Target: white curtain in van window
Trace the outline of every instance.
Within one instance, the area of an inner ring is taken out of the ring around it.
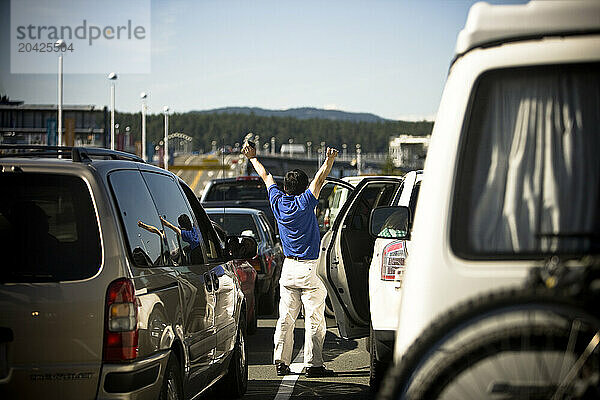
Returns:
[[[593,68],[565,68],[542,71],[530,70],[500,74],[489,86],[486,111],[481,122],[482,130],[476,134],[483,135],[476,158],[471,204],[473,208],[469,222],[469,235],[473,250],[480,252],[520,253],[580,251],[589,249],[592,237],[585,235],[598,229],[600,175],[600,78]]]

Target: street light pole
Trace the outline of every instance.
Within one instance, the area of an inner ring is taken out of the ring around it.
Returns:
[[[292,145],[294,141],[293,138],[291,138],[288,140],[289,146],[289,157],[292,158]]]
[[[140,95],[142,102],[141,115],[142,119],[141,124],[141,144],[142,150],[141,148],[142,159],[147,162],[146,145],[146,101],[147,95],[144,91]]]
[[[58,113],[57,118],[57,145],[60,146],[62,145],[62,119],[63,97],[63,61],[62,48],[64,45],[64,40],[60,39],[55,43],[55,47],[58,47],[59,51],[58,66],[58,104],[57,109]]]
[[[117,73],[111,72],[108,76],[108,78],[111,82],[110,92],[111,110],[111,150],[115,150],[115,123],[114,119],[115,115],[115,84],[114,82],[117,78]]]
[[[57,137],[58,146],[62,146],[62,116],[63,94],[63,55],[60,53],[58,63],[58,139]]]
[[[312,148],[312,143],[311,141],[307,141],[307,154],[309,159],[311,158]]]
[[[169,153],[168,152],[168,139],[169,121],[169,117],[168,113],[169,111],[169,107],[164,105],[163,109],[164,113],[164,154],[163,158],[164,162],[164,169],[168,170]]]

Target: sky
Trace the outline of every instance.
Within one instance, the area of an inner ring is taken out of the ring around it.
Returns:
[[[116,110],[126,112],[138,112],[141,106],[140,92],[148,92],[149,113],[160,113],[166,104],[174,113],[234,106],[244,106],[277,109],[312,107],[371,113],[390,119],[411,120],[434,119],[452,57],[457,35],[464,25],[472,0],[406,1],[311,1],[146,0],[140,4],[149,4],[150,10],[148,73],[117,73],[116,90]],[[0,93],[31,104],[57,104],[57,73],[11,73],[11,0],[0,0]],[[110,103],[109,62],[100,66],[104,73],[69,73],[67,54],[64,58],[64,104],[91,104],[102,108]],[[113,54],[115,60],[129,57],[129,51],[115,46]],[[102,11],[126,18],[123,9],[117,5]],[[40,7],[52,6],[53,0],[40,0],[34,3]],[[50,54],[44,63],[55,64],[58,57]],[[517,0],[497,0],[490,3],[523,3]]]

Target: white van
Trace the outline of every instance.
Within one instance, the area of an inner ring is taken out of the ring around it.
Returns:
[[[478,3],[471,8],[465,27],[458,37],[456,52],[439,107],[425,166],[419,204],[414,220],[411,251],[405,274],[394,358],[398,364],[406,350],[435,321],[463,300],[495,288],[521,284],[530,267],[543,265],[553,256],[568,259],[575,266],[583,256],[599,253],[600,145],[600,1],[533,1],[524,5],[493,5]]]

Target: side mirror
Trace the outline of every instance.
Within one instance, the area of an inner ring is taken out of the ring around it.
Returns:
[[[226,252],[234,259],[251,259],[257,255],[257,243],[255,239],[251,237],[245,236],[227,236],[226,241]]]
[[[409,229],[411,216],[410,208],[403,206],[396,206],[394,207],[383,207],[374,209],[371,213],[369,225],[371,235],[378,238],[410,239],[410,234]]]

